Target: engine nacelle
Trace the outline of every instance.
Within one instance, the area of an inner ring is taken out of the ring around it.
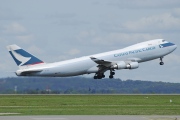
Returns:
[[[128,63],[128,64],[123,61],[122,61],[120,62],[119,62],[111,67],[111,68],[116,69],[135,69],[139,67],[139,66],[138,62],[134,62]]]
[[[111,68],[116,69],[126,69],[126,65],[127,66],[125,62],[123,61],[121,61],[119,62],[111,67]]]
[[[135,69],[139,67],[139,63],[137,62],[130,62],[132,63],[128,63],[127,68],[128,69]]]

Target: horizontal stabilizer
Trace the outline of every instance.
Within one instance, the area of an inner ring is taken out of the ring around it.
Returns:
[[[16,72],[17,77],[18,76],[26,76],[30,74],[34,74],[42,71],[44,70],[31,70],[21,71],[22,70]]]

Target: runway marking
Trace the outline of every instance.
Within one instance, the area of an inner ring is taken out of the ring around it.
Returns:
[[[0,108],[3,107],[1,108],[8,107],[13,107],[11,108],[22,107],[24,108],[29,107],[49,107],[47,106],[0,106]]]
[[[67,118],[33,118],[31,119],[38,120],[63,120]]]
[[[22,113],[0,113],[0,115],[13,115],[20,114]]]

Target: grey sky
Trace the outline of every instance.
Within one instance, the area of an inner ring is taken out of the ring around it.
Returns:
[[[70,59],[72,58],[118,49],[140,42],[152,39],[163,38],[180,46],[180,1],[178,0],[122,0],[0,0],[0,50],[1,54],[0,63],[0,77],[16,76],[11,72],[16,70],[17,67],[5,48],[8,44],[16,44],[27,50],[46,62],[52,62]],[[179,47],[176,51],[164,58],[165,63],[164,67],[159,65],[159,60],[156,60],[140,64],[140,68],[133,70],[123,70],[117,71],[115,77],[124,79],[134,79],[170,82],[179,82],[180,60],[180,51]]]

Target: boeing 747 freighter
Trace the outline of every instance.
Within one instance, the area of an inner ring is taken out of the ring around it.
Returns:
[[[109,78],[113,78],[115,74],[115,70],[130,69],[135,69],[139,67],[139,63],[144,62],[145,62],[156,59],[160,59],[160,65],[164,65],[163,58],[163,57],[169,54],[174,51],[177,47],[178,46],[173,43],[169,42],[163,39],[154,39],[156,40],[152,40],[140,43],[121,49],[113,51],[97,54],[87,56],[73,59],[69,60],[52,63],[46,63],[16,45],[11,45],[7,46],[7,48],[10,54],[13,58],[17,65],[18,65],[19,69],[15,72],[17,76],[33,76],[54,77],[60,77],[75,76],[94,73],[94,79],[101,79],[105,77],[104,73],[109,70],[110,72]]]

